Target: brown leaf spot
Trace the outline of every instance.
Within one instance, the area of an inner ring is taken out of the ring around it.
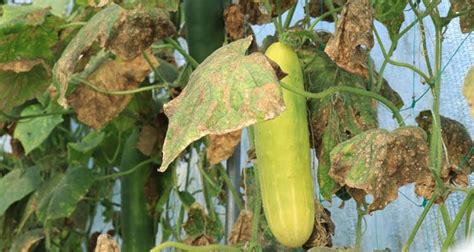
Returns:
[[[120,252],[120,249],[116,241],[108,234],[100,234],[97,239],[97,243],[96,247],[94,251],[97,252]]]
[[[37,59],[33,60],[20,60],[3,63],[0,63],[0,70],[7,71],[12,71],[16,73],[26,72],[30,71],[33,67],[37,65],[42,64],[45,69],[49,72],[51,70],[49,66],[41,59]]]
[[[233,154],[235,147],[240,143],[241,133],[241,129],[235,131],[220,135],[209,135],[209,139],[210,143],[207,152],[207,156],[211,165],[217,164],[218,163],[229,158]]]
[[[373,11],[369,0],[349,0],[342,11],[341,18],[337,26],[335,35],[328,41],[325,51],[332,60],[339,66],[347,71],[366,77],[368,76],[368,72],[366,64],[370,50],[374,44],[372,32],[373,16]]]
[[[80,85],[68,98],[68,102],[71,106],[76,111],[78,119],[88,125],[94,128],[100,128],[119,114],[127,105],[131,99],[131,95],[111,95],[100,93],[84,85]],[[109,59],[101,65],[99,69],[89,76],[88,81],[98,87],[109,91],[128,90],[135,89],[143,81],[150,71],[150,67],[145,60],[143,56],[140,56],[128,61],[113,60]],[[157,66],[158,62],[152,55],[148,55],[154,65]]]
[[[251,212],[247,210],[242,210],[239,215],[235,223],[228,239],[229,243],[232,245],[238,244],[242,244],[250,241],[252,236],[252,224],[253,216],[252,212]]]

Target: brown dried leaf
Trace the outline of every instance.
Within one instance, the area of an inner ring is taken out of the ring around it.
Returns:
[[[309,249],[313,247],[332,247],[332,235],[334,235],[335,229],[335,225],[331,219],[331,213],[320,204],[318,200],[315,200],[315,219],[313,232],[308,240],[303,246],[304,249]]]
[[[373,16],[373,11],[369,0],[349,0],[342,11],[340,20],[338,22],[335,35],[331,38],[326,46],[325,51],[334,62],[340,67],[352,73],[367,77],[368,75],[368,69],[366,65],[370,50],[374,44],[372,32]]]
[[[207,152],[207,156],[211,165],[216,164],[230,157],[233,153],[235,148],[240,142],[241,134],[241,129],[221,135],[209,135],[209,139],[210,143]]]
[[[297,3],[297,0],[269,0],[272,7],[272,11],[271,16],[268,12],[265,6],[264,0],[240,0],[239,3],[241,6],[243,13],[248,16],[248,22],[255,25],[256,24],[260,25],[265,24],[271,22],[271,18],[278,16],[278,12],[276,3],[279,2],[280,6],[280,12],[283,13]]]
[[[110,0],[88,0],[89,7],[90,6],[99,8],[104,6],[111,2]]]
[[[468,33],[474,30],[474,0],[450,0],[451,6],[451,11],[455,14],[463,11],[467,11],[468,9],[468,12],[463,15],[460,16],[460,22],[459,20],[461,31],[464,33]]]
[[[115,95],[109,95],[98,92],[84,85],[80,85],[68,98],[68,102],[76,112],[79,120],[94,128],[100,128],[119,114],[128,104],[132,96],[128,95],[121,96]],[[134,59],[127,61],[109,59],[101,65],[99,69],[89,76],[88,81],[94,85],[100,88],[111,91],[136,89],[150,72],[150,67],[142,55]],[[150,53],[149,57],[154,65],[157,66],[159,62]]]
[[[139,136],[137,147],[144,155],[150,156],[152,153],[154,149],[156,143],[158,139],[158,135],[159,133],[157,129],[151,125],[145,125],[141,130]]]
[[[204,246],[209,245],[214,243],[214,242],[213,238],[207,235],[202,235],[195,238],[189,237],[184,240],[184,243],[189,245],[196,246]]]
[[[241,10],[239,5],[234,4],[230,4],[224,11],[224,16],[225,28],[230,39],[235,40],[240,39],[244,37],[244,31],[245,27],[244,20],[245,19],[244,15]]]
[[[100,234],[97,239],[97,243],[96,247],[94,251],[97,252],[120,252],[120,249],[116,241],[108,234]]]
[[[472,173],[474,169],[474,155],[473,151],[474,145],[469,133],[463,125],[457,121],[441,116],[442,137],[447,153],[447,161],[445,158],[441,173],[441,178],[445,184],[449,184],[459,186],[468,186],[468,175]],[[417,195],[427,198],[431,198],[433,192],[435,187],[435,182],[433,177],[429,176],[422,183],[417,183],[416,190]],[[431,111],[423,111],[417,116],[416,120],[420,127],[423,128],[430,136],[432,125],[432,116]]]
[[[252,225],[253,215],[251,211],[246,210],[242,210],[239,215],[235,223],[228,239],[228,242],[232,245],[238,244],[242,244],[246,243],[250,241],[252,236]]]
[[[0,63],[0,70],[5,71],[12,71],[16,73],[27,72],[33,69],[34,66],[41,64],[50,74],[50,66],[43,61],[45,60],[39,59],[31,60],[27,60],[23,59],[25,60],[20,60],[2,63]]]
[[[409,183],[422,181],[427,177],[431,176],[428,166],[428,154],[429,150],[426,138],[426,133],[421,128],[415,127],[402,127],[391,132],[381,129],[376,129],[370,130],[356,136],[351,139],[336,146],[331,152],[331,166],[329,174],[338,184],[345,185],[350,189],[361,189],[367,194],[372,194],[374,198],[373,202],[368,206],[369,213],[373,211],[385,208],[389,203],[398,197],[398,188]],[[362,202],[364,197],[358,197],[358,203]]]

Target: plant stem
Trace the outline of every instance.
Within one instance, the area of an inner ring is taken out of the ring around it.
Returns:
[[[468,207],[468,209],[466,211],[465,230],[465,238],[468,239],[471,237],[472,225],[472,221],[471,217],[473,209],[473,204],[470,204]]]
[[[380,102],[389,108],[393,114],[399,125],[400,126],[405,126],[404,120],[401,116],[397,107],[390,101],[384,97],[376,93],[362,89],[353,87],[343,86],[332,87],[318,93],[312,93],[302,90],[293,87],[283,82],[280,82],[280,85],[284,88],[294,93],[304,96],[308,98],[320,99],[338,92],[346,92],[359,95],[373,98]]]
[[[433,195],[433,196],[425,207],[421,215],[420,216],[411,232],[409,237],[407,241],[403,247],[402,251],[404,252],[408,252],[411,245],[412,244],[417,233],[426,216],[433,205],[437,197],[437,195]]]
[[[445,203],[441,203],[439,206],[439,209],[441,213],[445,227],[446,232],[448,232],[449,229],[451,224],[449,214]]]
[[[197,68],[197,67],[199,64],[196,60],[187,53],[175,40],[168,38],[167,37],[164,41],[168,43],[176,50],[185,58],[187,62],[191,64],[193,68]]]
[[[367,212],[363,210],[358,206],[356,206],[357,213],[356,232],[356,239],[355,248],[360,248],[362,236],[362,222],[363,218],[366,213]]]
[[[222,166],[217,166],[220,174],[222,177],[227,186],[231,192],[235,202],[239,210],[242,210],[243,208],[243,204],[236,189],[233,185],[227,173]]]
[[[289,28],[290,25],[293,17],[294,15],[294,13],[298,4],[299,3],[295,3],[291,8],[289,11],[284,23],[283,28],[285,29]]]
[[[260,215],[261,217],[262,202],[260,189],[260,185],[258,173],[258,168],[255,162],[253,166],[254,171],[255,191],[254,208],[253,210],[251,240],[249,249],[251,250],[256,247],[258,247],[258,239],[259,225]],[[254,127],[252,126],[248,128],[249,148],[254,150],[255,146]]]
[[[128,95],[143,92],[159,88],[164,88],[165,84],[162,83],[139,88],[130,90],[107,90],[97,86],[86,80],[76,76],[72,78],[88,86],[97,92],[109,95],[117,95],[115,96]]]
[[[342,11],[342,7],[340,7],[329,11],[321,15],[312,22],[308,29],[308,30],[312,31],[320,21],[331,15],[340,11],[341,9]]]
[[[101,180],[114,179],[122,176],[126,176],[133,173],[135,171],[148,164],[152,163],[153,161],[152,159],[148,159],[144,161],[143,161],[132,168],[128,170],[121,172],[116,173],[108,175],[107,175],[97,178],[97,180]]]
[[[469,193],[467,195],[463,203],[459,209],[451,226],[450,225],[450,230],[448,231],[447,236],[442,246],[442,251],[447,251],[449,247],[452,243],[454,236],[457,230],[457,228],[461,221],[464,215],[464,214],[469,207],[472,207],[471,204],[474,197],[474,189],[471,189]]]
[[[215,244],[203,246],[194,246],[181,243],[178,242],[168,241],[157,246],[150,251],[151,252],[157,252],[161,251],[166,248],[172,247],[183,250],[193,252],[193,251],[200,252],[215,251],[234,252],[243,251],[239,248],[230,246]]]
[[[417,18],[417,20],[420,26],[420,30],[422,46],[422,53],[425,59],[425,64],[427,68],[430,78],[433,78],[433,71],[431,65],[430,59],[428,53],[426,39],[426,32],[423,20],[423,18],[420,13],[416,8],[417,7],[413,4],[412,0],[407,1],[410,5],[410,6]]]
[[[83,26],[88,23],[86,22],[74,22],[66,24],[65,24],[57,27],[57,30],[60,30],[72,27],[78,27]]]

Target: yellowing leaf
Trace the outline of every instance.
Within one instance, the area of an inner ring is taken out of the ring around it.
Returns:
[[[254,53],[245,57],[245,53],[253,40],[249,37],[234,42],[220,48],[203,61],[191,75],[188,84],[179,96],[164,106],[166,114],[169,118],[169,126],[163,148],[163,161],[159,171],[165,171],[169,165],[189,144],[198,139],[209,134],[223,134],[237,130],[263,120],[269,120],[280,114],[285,108],[276,73],[268,59],[262,53]]]
[[[474,67],[471,67],[466,76],[464,80],[464,86],[463,91],[464,95],[466,98],[468,103],[471,110],[471,115],[474,119]]]

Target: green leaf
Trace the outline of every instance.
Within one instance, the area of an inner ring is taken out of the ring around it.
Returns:
[[[195,198],[192,195],[192,194],[187,191],[178,191],[178,195],[180,200],[187,208],[191,207],[192,204],[196,202]]]
[[[25,155],[26,155],[39,146],[49,135],[57,125],[63,121],[62,115],[50,115],[46,116],[43,116],[21,121],[17,125],[14,132],[14,138],[18,139],[22,144],[25,150]],[[40,105],[32,105],[27,107],[22,111],[21,116],[38,115],[44,113]]]
[[[165,171],[170,163],[191,143],[208,134],[222,134],[237,130],[263,120],[269,120],[279,115],[285,108],[277,76],[271,64],[265,56],[259,53],[254,53],[245,57],[246,52],[252,41],[252,36],[229,44],[218,49],[199,65],[191,75],[188,84],[179,96],[164,106],[165,112],[169,119],[169,125],[163,149],[163,161],[159,171]]]
[[[38,187],[41,182],[39,171],[33,167],[34,168],[28,168],[25,172],[21,169],[15,169],[10,172],[5,176],[0,179],[0,216],[2,216],[8,208],[11,205],[17,201],[20,200],[32,192]]]
[[[105,135],[102,131],[93,131],[86,136],[78,143],[68,143],[68,161],[71,163],[75,161],[87,162],[93,150],[103,142]]]
[[[0,19],[0,29],[1,29],[19,24],[22,24],[36,26],[42,24],[45,20],[46,16],[49,12],[49,10],[35,6],[29,5],[4,5],[0,7],[4,10]]]
[[[70,3],[70,0],[34,0],[33,2],[33,6],[43,7],[51,7],[51,13],[59,17],[65,17],[67,13],[68,7]]]
[[[33,251],[34,246],[40,241],[45,238],[45,234],[43,229],[34,229],[28,231],[24,233],[19,236],[17,236],[10,249],[10,252],[17,252],[21,251],[22,252]]]
[[[78,203],[88,191],[94,182],[95,181],[93,172],[86,168],[68,168],[68,169],[52,192],[45,196],[39,203],[39,207],[37,212],[38,218],[43,224],[51,220],[68,217],[73,213]]]
[[[375,11],[375,19],[384,24],[389,32],[389,35],[392,40],[393,41],[398,34],[401,26],[405,19],[404,10],[408,3],[407,0],[376,0],[373,7]]]

